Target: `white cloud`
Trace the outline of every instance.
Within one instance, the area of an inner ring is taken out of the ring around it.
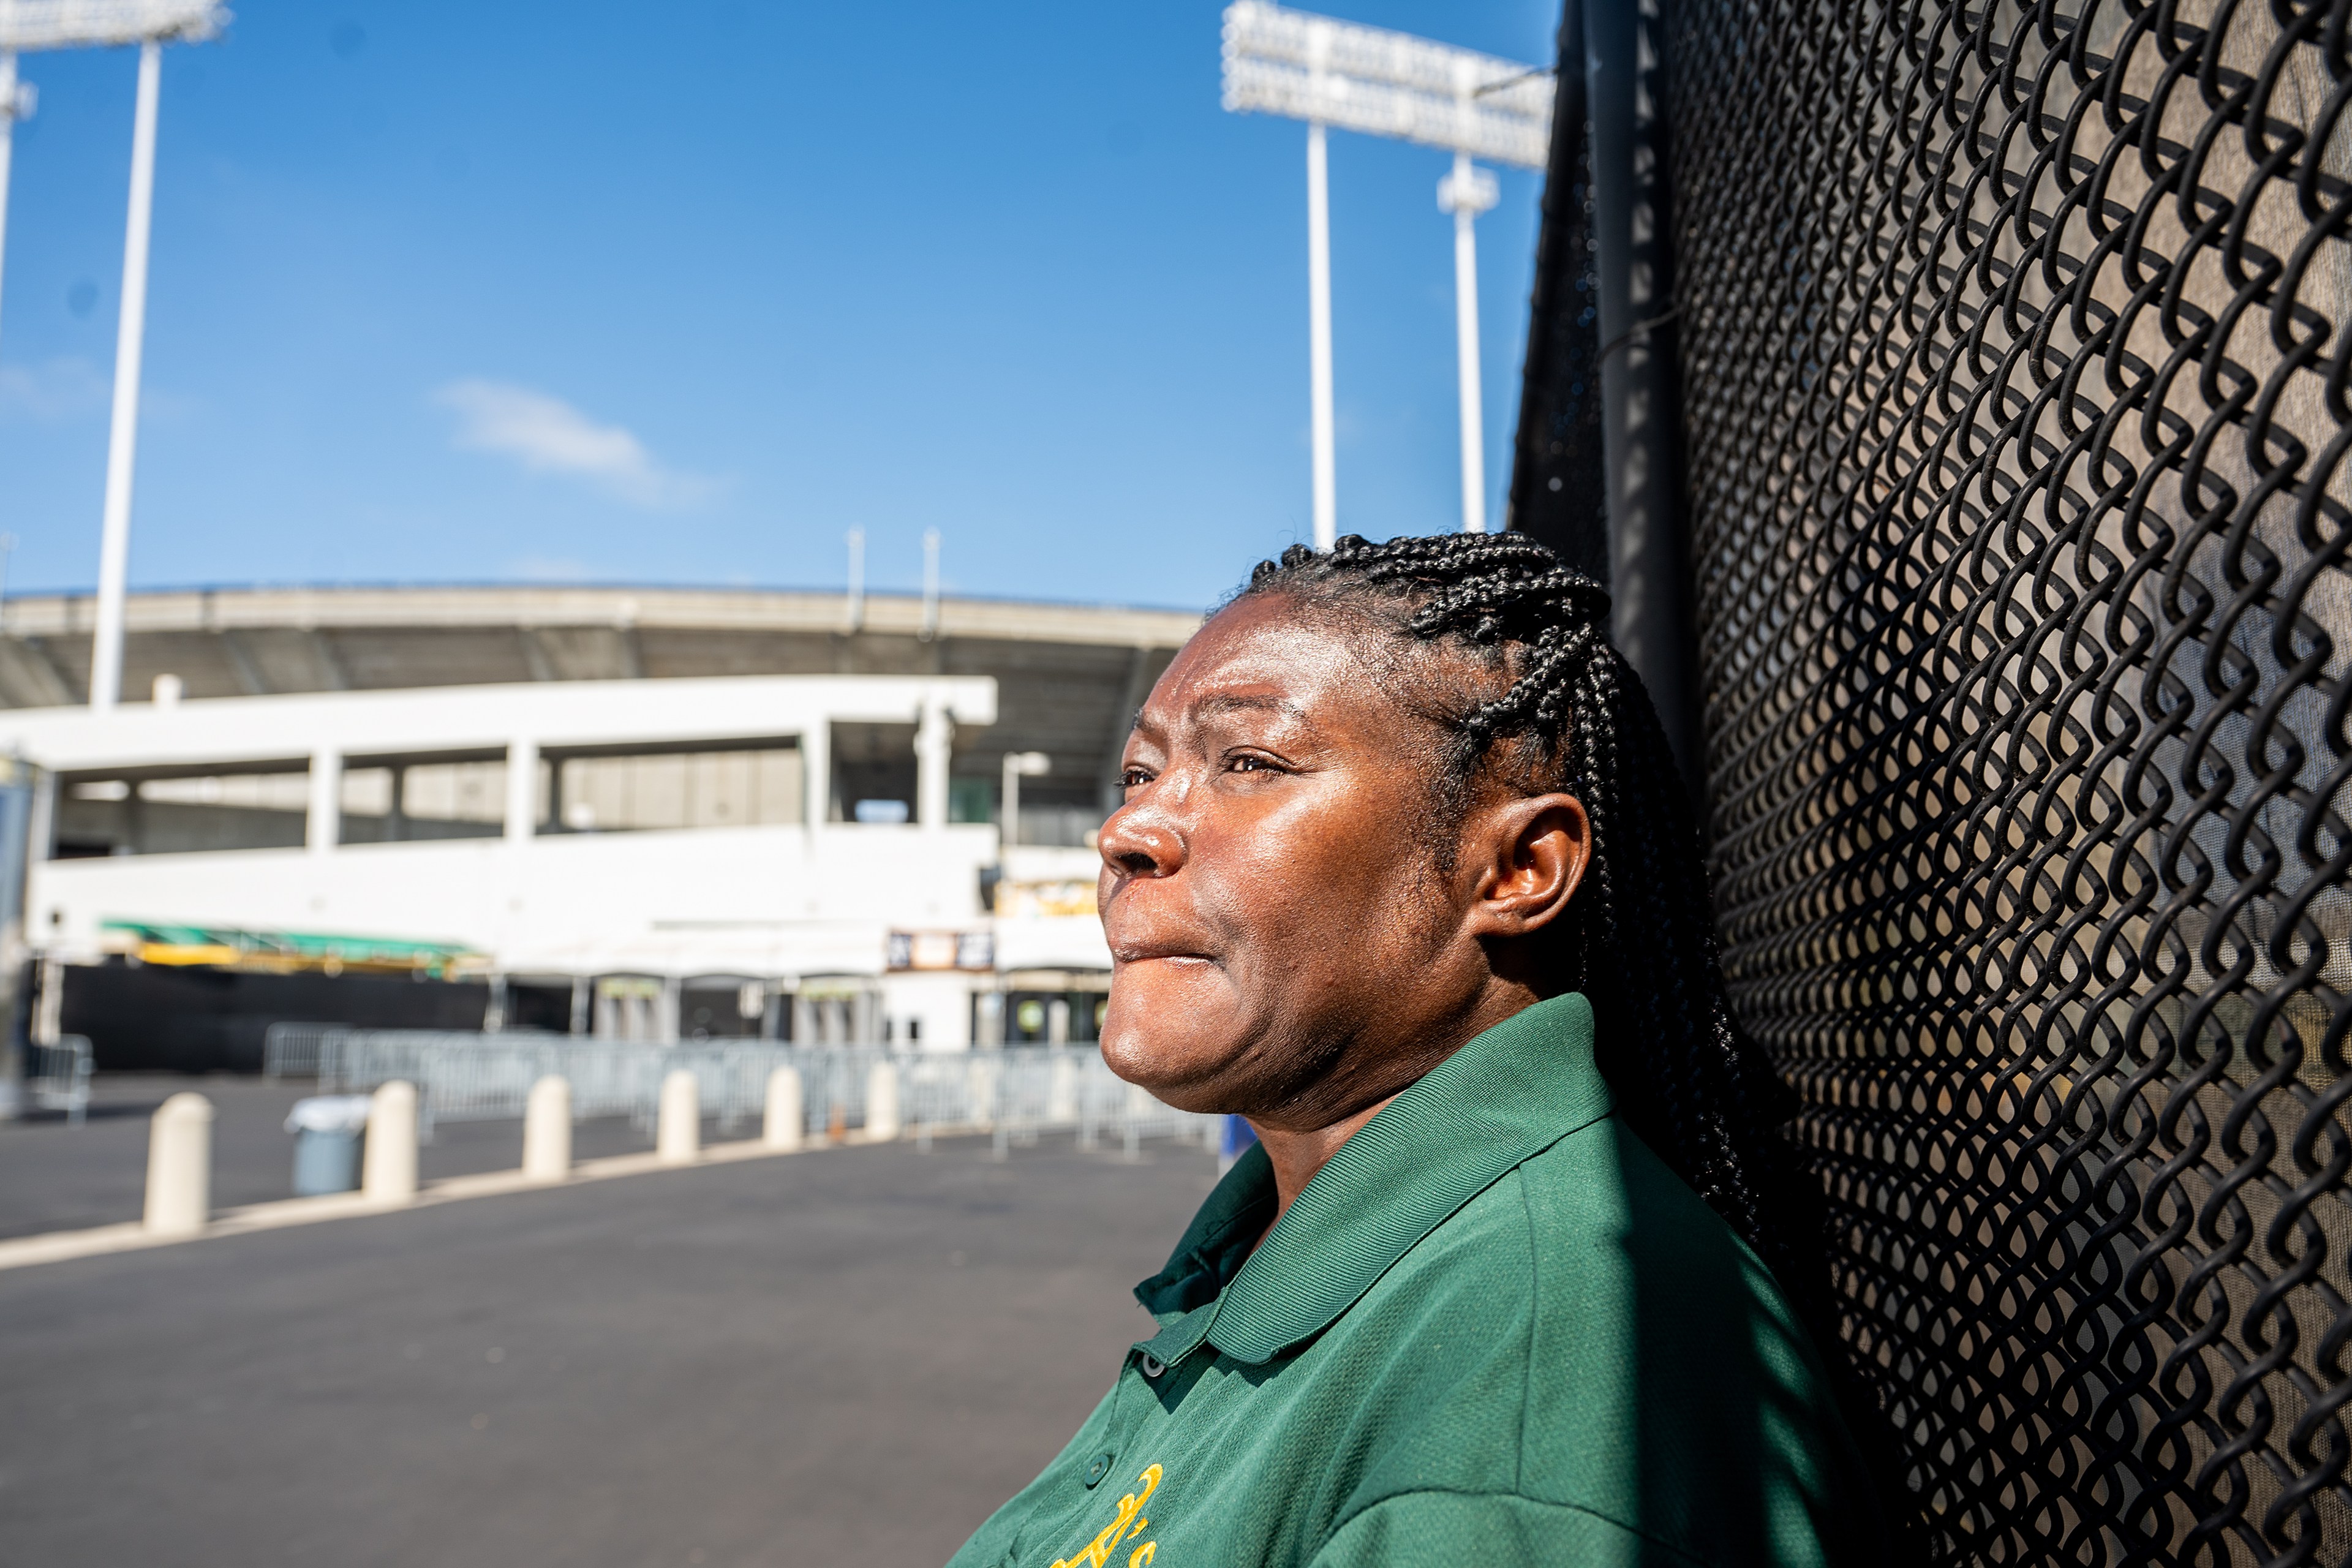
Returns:
[[[499,454],[518,460],[527,470],[582,478],[619,499],[645,507],[664,508],[688,504],[709,493],[709,479],[668,469],[655,458],[634,433],[620,426],[601,424],[562,399],[523,386],[469,377],[440,387],[435,399],[459,416],[455,443],[462,448]]]
[[[0,365],[0,415],[47,422],[71,418],[107,408],[110,398],[110,379],[89,360],[79,356],[65,356],[29,365],[19,363]]]

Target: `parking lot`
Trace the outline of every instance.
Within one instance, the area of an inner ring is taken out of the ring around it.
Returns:
[[[934,1563],[1054,1453],[1110,1381],[1123,1349],[1151,1327],[1128,1289],[1156,1268],[1213,1180],[1213,1158],[1196,1145],[1148,1144],[1143,1163],[1074,1150],[1065,1136],[994,1162],[984,1139],[837,1150],[656,1174],[0,1273],[0,1368],[11,1415],[0,1426],[0,1560],[53,1564],[315,1563],[404,1564]],[[0,1225],[6,1234],[135,1217],[144,1114],[102,1108],[84,1129],[36,1125],[0,1131]],[[247,1081],[218,1081],[221,1203],[285,1196],[288,1140],[275,1129],[293,1091]],[[426,1177],[513,1163],[520,1130],[494,1123],[445,1130],[425,1156]],[[644,1145],[624,1121],[583,1132],[583,1156]],[[110,1107],[155,1102],[165,1084],[106,1086]]]

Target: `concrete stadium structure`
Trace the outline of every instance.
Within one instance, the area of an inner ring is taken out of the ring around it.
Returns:
[[[880,1037],[950,1048],[1010,1038],[1090,1037],[1107,957],[1091,919],[1091,831],[1113,801],[1129,718],[1199,617],[1180,611],[730,590],[434,587],[157,593],[130,601],[125,690],[153,695],[105,714],[83,709],[93,614],[88,598],[19,598],[0,621],[0,747],[46,769],[49,786],[37,815],[25,926],[49,977],[32,1026],[101,1037],[100,1058],[166,1066],[244,1062],[270,1018],[548,1027],[609,1037]],[[1000,781],[1011,752],[1050,759],[1022,793],[1017,849],[1002,842]],[[162,1018],[211,1007],[238,1020],[167,1049],[134,1039]],[[448,985],[384,989],[388,976],[488,982],[457,1002]]]
[[[1053,758],[1053,774],[1024,788],[1034,804],[1098,805],[1110,787],[1128,716],[1200,619],[1195,612],[942,597],[927,635],[925,601],[915,595],[865,595],[855,607],[844,595],[742,589],[396,586],[355,588],[206,589],[135,594],[127,601],[123,692],[134,700],[171,674],[189,699],[562,680],[816,674],[995,676],[1003,688],[992,751],[1041,750]],[[95,604],[89,595],[16,597],[0,608],[0,704],[17,709],[79,704],[87,700]],[[972,775],[994,774],[973,760]]]

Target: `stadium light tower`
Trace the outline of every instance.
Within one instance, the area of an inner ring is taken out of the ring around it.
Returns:
[[[1223,107],[1230,111],[1273,113],[1308,124],[1309,277],[1315,539],[1318,549],[1329,549],[1337,534],[1328,278],[1327,126],[1413,142],[1455,153],[1454,169],[1439,185],[1440,206],[1454,216],[1465,530],[1485,532],[1483,435],[1478,381],[1474,218],[1496,201],[1494,177],[1472,163],[1476,158],[1533,169],[1544,168],[1549,147],[1552,88],[1545,70],[1396,32],[1350,24],[1258,0],[1235,0],[1223,16]]]
[[[200,41],[215,35],[230,17],[216,0],[0,0],[0,83],[5,83],[5,118],[0,118],[0,134],[31,105],[15,86],[16,57],[20,53],[79,47],[141,46],[132,162],[90,686],[90,706],[102,710],[115,707],[120,693],[128,535],[143,327],[161,46],[171,41]],[[6,147],[0,142],[0,213],[5,213]]]
[[[17,81],[16,55],[12,51],[0,54],[0,258],[5,258],[5,246],[7,197],[13,154],[13,128],[18,121],[29,118],[36,109],[37,94],[33,85]]]

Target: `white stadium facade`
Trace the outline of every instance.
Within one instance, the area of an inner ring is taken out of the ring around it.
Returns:
[[[26,1016],[35,1037],[89,1037],[101,1066],[251,1068],[273,1021],[522,1030],[650,1040],[743,1036],[954,1049],[1029,1039],[1092,1038],[1109,963],[1092,913],[1093,831],[1117,796],[1118,761],[1132,712],[1200,617],[1189,612],[947,598],[684,588],[421,586],[157,592],[128,601],[121,706],[102,713],[86,707],[94,605],[88,596],[18,597],[0,620],[0,744],[31,783],[21,948],[37,989]],[[1016,832],[1003,832],[1007,786],[1019,790]]]

